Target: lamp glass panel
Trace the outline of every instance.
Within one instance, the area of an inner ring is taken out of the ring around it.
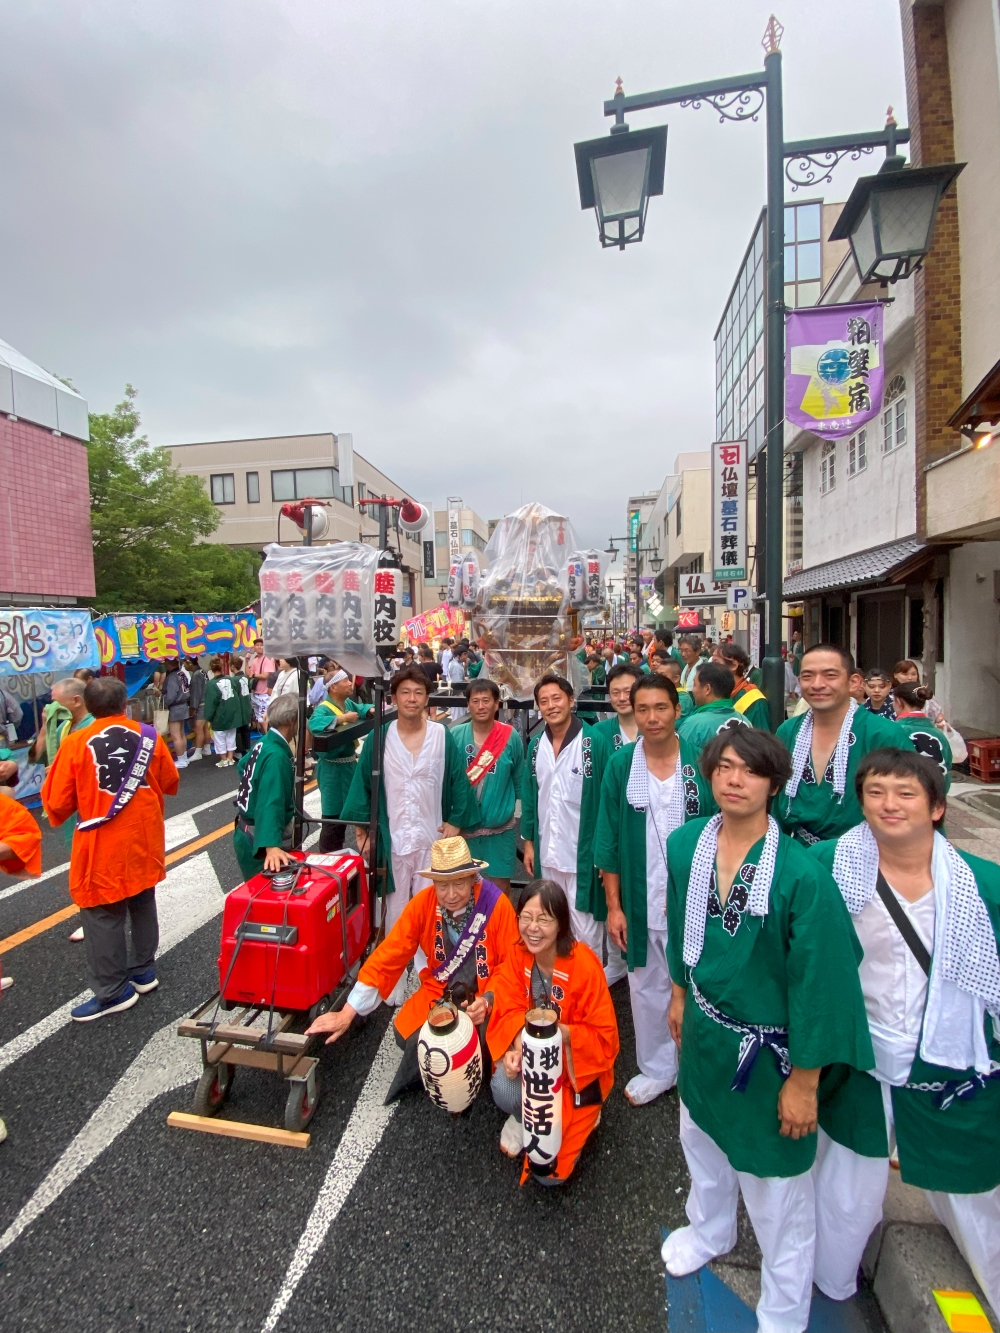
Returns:
[[[934,220],[938,191],[937,183],[927,182],[901,188],[881,190],[875,185],[872,192],[876,204],[881,255],[919,255],[927,252],[929,234]]]
[[[850,238],[856,261],[862,280],[868,276],[876,260],[876,247],[870,197],[852,230]]]
[[[651,150],[648,146],[639,149],[591,158],[591,165],[598,215],[603,220],[640,214],[645,190],[647,166]]]

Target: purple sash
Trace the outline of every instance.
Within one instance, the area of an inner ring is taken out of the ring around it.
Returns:
[[[153,727],[145,723],[139,723],[140,734],[139,743],[111,805],[104,815],[77,823],[77,831],[86,831],[106,824],[129,803],[145,776],[154,752],[158,733]]]
[[[440,984],[445,984],[458,970],[485,933],[486,928],[495,906],[502,896],[502,892],[494,882],[483,879],[481,883],[479,896],[474,909],[466,923],[450,956],[430,973]]]

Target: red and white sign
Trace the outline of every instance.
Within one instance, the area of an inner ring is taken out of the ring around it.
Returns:
[[[696,609],[683,609],[678,612],[678,618],[677,625],[678,629],[690,629],[697,628],[700,623],[700,612]]]

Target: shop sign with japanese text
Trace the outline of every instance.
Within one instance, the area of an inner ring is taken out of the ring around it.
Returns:
[[[711,449],[712,525],[712,577],[717,582],[739,582],[747,580],[747,443],[743,440],[714,442]]]
[[[881,412],[884,385],[883,342],[883,306],[877,301],[800,309],[789,313],[786,320],[786,372],[785,413],[788,421],[825,439],[847,437]]]

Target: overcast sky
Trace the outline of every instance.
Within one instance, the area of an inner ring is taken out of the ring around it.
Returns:
[[[353,432],[355,448],[421,500],[458,495],[487,518],[534,498],[568,514],[588,542],[624,532],[626,496],[659,487],[677,452],[708,447],[714,425],[714,331],[764,195],[764,125],[721,125],[713,111],[673,108],[630,118],[633,125],[669,123],[665,195],[651,202],[645,242],[622,252],[600,250],[593,215],[579,211],[572,142],[606,133],[602,104],[620,74],[627,94],[757,69],[770,5],[753,0],[343,0],[2,0],[0,336],[51,371],[71,378],[95,411],[109,410],[131,381],[153,443],[332,430]],[[786,139],[880,128],[889,102],[906,122],[898,0],[782,0]],[[843,200],[862,166],[844,164],[825,197]]]

